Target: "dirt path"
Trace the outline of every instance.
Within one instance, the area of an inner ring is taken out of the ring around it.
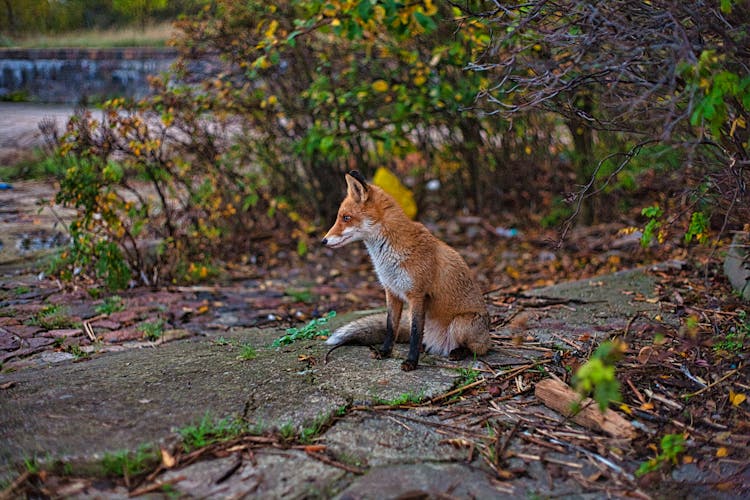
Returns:
[[[54,120],[59,130],[63,130],[68,119],[73,114],[73,108],[69,106],[26,103],[9,103],[1,102],[0,107],[0,166],[10,164],[20,159],[27,157],[34,148],[41,145],[43,141],[42,133],[39,128],[39,123],[46,119]]]

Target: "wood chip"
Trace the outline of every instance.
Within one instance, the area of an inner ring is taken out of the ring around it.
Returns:
[[[536,383],[535,394],[545,405],[567,417],[570,417],[572,421],[587,428],[602,431],[616,438],[634,439],[636,433],[635,429],[630,422],[610,409],[606,409],[604,413],[600,412],[597,405],[589,398],[580,401],[581,396],[562,381],[550,378]],[[582,410],[574,415],[571,409],[578,403]]]

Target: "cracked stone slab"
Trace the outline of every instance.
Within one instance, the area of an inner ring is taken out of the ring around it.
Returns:
[[[328,348],[320,340],[300,341],[279,350],[269,347],[273,339],[284,333],[277,330],[240,329],[227,334],[221,343],[204,338],[93,356],[90,360],[76,363],[66,362],[41,368],[30,368],[0,375],[0,383],[14,382],[11,388],[0,391],[0,474],[30,457],[66,457],[82,463],[98,460],[107,452],[138,448],[140,444],[158,442],[174,435],[174,430],[198,422],[207,414],[216,419],[239,415],[263,427],[279,427],[288,423],[299,429],[355,401],[387,400],[408,393],[430,397],[450,389],[458,376],[457,371],[431,366],[429,356],[421,369],[409,373],[400,371],[400,359],[371,360],[366,347],[348,347],[337,350],[335,358],[326,365],[322,361]],[[250,360],[240,360],[241,345],[256,346],[257,358]]]
[[[523,491],[518,491],[511,485],[495,485],[488,478],[485,472],[466,464],[448,463],[421,463],[419,464],[398,464],[374,468],[366,475],[355,481],[335,498],[342,500],[357,500],[391,498],[523,498]]]
[[[576,300],[581,302],[546,308],[540,310],[529,308],[521,314],[526,315],[522,331],[525,336],[532,336],[542,343],[558,343],[562,334],[569,340],[574,340],[583,334],[597,340],[607,338],[615,334],[621,334],[627,326],[631,318],[640,315],[652,318],[659,315],[662,321],[672,322],[673,318],[668,314],[660,310],[657,302],[658,296],[656,291],[657,277],[646,269],[633,269],[583,280],[567,282],[526,292],[528,296],[547,297]],[[517,332],[510,326],[499,330],[500,335],[512,335]]]
[[[350,463],[359,467],[375,467],[398,463],[413,463],[423,461],[432,462],[465,460],[469,457],[466,450],[453,447],[445,442],[447,436],[436,433],[432,426],[400,417],[408,416],[438,424],[440,420],[430,415],[421,415],[419,411],[391,411],[386,415],[354,412],[336,423],[324,436],[323,442],[337,459],[345,463]]]
[[[309,457],[303,452],[298,450],[259,450],[254,456],[254,462],[234,455],[217,459],[198,462],[182,469],[168,472],[161,477],[160,481],[170,482],[175,490],[193,498],[324,498],[332,496],[331,486],[346,474],[343,470],[325,464]],[[237,465],[239,460],[240,464],[227,480],[221,481],[222,477]]]

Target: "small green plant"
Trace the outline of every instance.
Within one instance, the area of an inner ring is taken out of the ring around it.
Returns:
[[[291,422],[285,422],[279,429],[279,433],[282,439],[286,441],[292,441],[296,436],[296,430],[294,426]]]
[[[300,328],[295,327],[287,329],[285,335],[277,339],[272,343],[272,347],[279,347],[290,344],[296,340],[307,339],[312,339],[321,336],[325,336],[329,334],[329,329],[321,327],[336,315],[336,311],[331,311],[321,318],[313,319],[304,326]]]
[[[692,214],[688,229],[684,236],[685,243],[688,244],[694,239],[701,244],[707,244],[710,240],[709,234],[710,230],[710,225],[708,217],[702,211],[697,211]]]
[[[123,450],[112,453],[105,454],[101,464],[106,475],[113,476],[124,476],[131,477],[143,474],[158,463],[158,454],[155,449],[148,445],[140,445],[136,451]]]
[[[301,430],[299,437],[300,442],[304,444],[311,444],[317,436],[319,436],[330,420],[329,415],[318,415],[312,423]]]
[[[85,351],[77,344],[70,344],[66,350],[66,351],[74,356],[74,359],[79,360],[84,359],[89,357],[89,353]]]
[[[219,442],[225,441],[236,437],[247,431],[245,424],[239,420],[229,417],[222,419],[215,420],[207,413],[198,424],[185,427],[177,431],[182,438],[183,449],[187,452]]]
[[[737,323],[731,327],[729,331],[722,340],[715,342],[713,346],[714,351],[726,351],[736,353],[740,353],[744,348],[744,342],[747,337],[750,336],[750,321],[748,320],[747,313],[743,310],[737,310]]]
[[[285,289],[284,294],[293,298],[295,302],[300,302],[309,303],[313,302],[315,298],[313,294],[309,288],[303,289]]]
[[[348,405],[341,405],[335,410],[334,415],[338,417],[342,417],[342,416],[346,415],[348,409]]]
[[[158,319],[150,322],[145,322],[141,324],[139,329],[144,335],[147,340],[154,341],[158,340],[162,336],[164,328],[164,322],[162,319]]]
[[[40,467],[38,462],[36,458],[24,458],[24,466],[25,470],[31,474],[38,474],[40,471]]]
[[[26,325],[37,326],[50,330],[53,329],[70,328],[76,326],[76,322],[71,319],[68,315],[68,308],[55,304],[53,305],[49,305],[44,307],[33,316],[26,321]]]
[[[251,360],[257,358],[257,351],[252,345],[248,344],[242,344],[241,349],[238,359],[245,360]]]
[[[30,99],[28,91],[24,90],[14,90],[4,94],[0,96],[0,101],[5,102],[11,102],[15,103],[24,102],[28,102]]]
[[[122,311],[124,309],[124,305],[123,301],[121,297],[117,295],[113,295],[104,299],[104,301],[100,304],[95,307],[95,311],[99,314],[104,314],[108,315],[118,311]]]
[[[620,386],[615,376],[615,363],[620,358],[627,348],[626,344],[618,340],[605,341],[598,347],[590,359],[578,369],[572,380],[575,389],[584,397],[591,396],[597,403],[602,412],[606,409],[610,401],[621,401]]]
[[[222,336],[220,336],[216,338],[211,341],[216,345],[221,346],[225,346],[230,345],[233,343],[231,341]]]
[[[636,471],[636,476],[642,476],[648,473],[658,470],[664,465],[669,463],[676,464],[678,456],[685,451],[685,437],[681,434],[667,434],[662,437],[660,444],[661,452],[657,454],[654,458],[642,463]]]
[[[12,317],[17,316],[18,313],[16,309],[12,307],[3,307],[5,308],[0,308],[0,317]]]
[[[26,286],[19,286],[13,289],[13,293],[16,295],[23,295],[30,292],[30,287]]]
[[[417,404],[421,402],[424,398],[424,393],[415,394],[410,392],[407,392],[388,400],[380,398],[374,398],[373,401],[377,404],[392,406],[399,406],[409,404]]]
[[[459,376],[457,387],[461,387],[476,382],[479,378],[481,371],[473,368],[463,367],[457,369]]]
[[[641,214],[649,219],[644,227],[641,239],[641,244],[644,248],[649,246],[655,237],[658,239],[660,227],[663,225],[659,219],[663,216],[663,210],[657,205],[656,205],[642,209]]]

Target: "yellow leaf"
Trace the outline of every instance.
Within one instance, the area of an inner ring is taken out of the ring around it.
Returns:
[[[387,169],[383,167],[379,167],[376,171],[373,179],[373,183],[380,187],[394,198],[402,208],[408,217],[413,219],[416,215],[417,211],[416,203],[412,191],[405,187],[395,175]]]
[[[169,451],[161,447],[161,452],[162,464],[167,469],[173,468],[176,463],[175,458],[171,455]]]
[[[746,395],[742,393],[736,393],[732,390],[730,389],[729,397],[730,401],[733,406],[738,406],[743,403],[746,399]]]
[[[206,313],[209,309],[209,306],[207,305],[200,305],[202,306],[198,307],[197,312],[198,314],[202,314]]]
[[[381,79],[377,80],[372,83],[372,88],[377,92],[383,92],[387,91],[389,87],[388,83]]]
[[[507,266],[505,269],[505,273],[512,279],[519,279],[520,277],[520,272],[515,268],[511,266]]]
[[[632,411],[629,405],[622,403],[619,407],[622,411],[629,415],[632,415]]]
[[[716,457],[721,458],[726,457],[728,454],[728,450],[727,448],[722,446],[723,447],[719,447],[716,452]]]
[[[647,403],[643,403],[640,408],[643,410],[653,410],[654,408],[654,407],[653,403],[649,402],[645,402]]]

